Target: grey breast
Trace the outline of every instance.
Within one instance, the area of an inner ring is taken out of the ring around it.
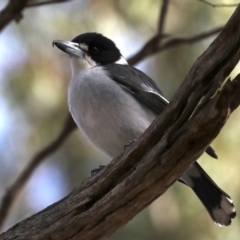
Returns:
[[[111,157],[114,157],[122,152],[126,143],[129,141],[139,137],[143,132],[151,123],[156,116],[153,112],[143,105],[128,92],[123,89],[120,85],[109,78],[105,73],[102,67],[98,66],[74,76],[69,85],[68,96],[69,109],[74,119],[78,126],[95,146]]]

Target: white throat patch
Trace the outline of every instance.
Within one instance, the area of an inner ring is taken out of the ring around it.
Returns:
[[[83,58],[80,58],[72,56],[70,58],[70,64],[72,72],[72,76],[77,75],[81,72],[87,70],[96,66],[97,65],[95,61],[94,61],[86,54],[85,53]]]
[[[89,48],[88,45],[84,44],[86,43],[82,43],[80,44],[79,45],[80,49],[86,52],[88,52]]]
[[[118,64],[123,65],[128,65],[128,63],[122,55],[121,58],[114,63]]]

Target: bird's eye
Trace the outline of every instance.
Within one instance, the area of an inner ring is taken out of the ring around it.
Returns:
[[[99,52],[99,49],[97,47],[93,47],[91,51],[92,53],[96,53],[95,54]]]

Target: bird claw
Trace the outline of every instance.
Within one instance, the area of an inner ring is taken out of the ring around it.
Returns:
[[[102,170],[105,166],[106,165],[101,165],[97,168],[92,170],[91,172],[91,176],[94,176],[95,175]]]
[[[132,145],[137,139],[134,139],[130,141],[124,146],[124,150]]]

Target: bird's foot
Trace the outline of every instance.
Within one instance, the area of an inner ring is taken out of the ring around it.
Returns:
[[[101,165],[97,168],[92,170],[91,172],[91,176],[94,176],[95,175],[102,170],[105,166],[106,165]]]
[[[130,141],[124,146],[124,150],[129,147],[136,141],[138,140],[136,139],[134,139]]]

